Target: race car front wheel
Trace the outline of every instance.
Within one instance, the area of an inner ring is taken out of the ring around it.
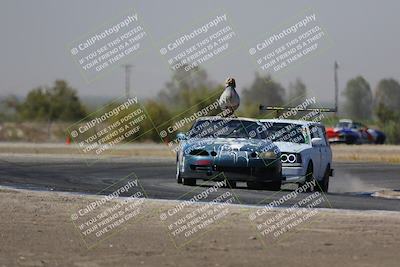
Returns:
[[[183,185],[194,186],[196,185],[196,179],[186,178],[182,178],[182,181]]]
[[[232,189],[237,187],[237,185],[236,181],[226,180],[226,186],[224,187],[228,188],[232,188]]]
[[[179,185],[180,183],[181,185],[182,181],[180,170],[180,166],[179,161],[177,161],[176,166],[177,166],[176,173],[176,180]]]
[[[281,181],[277,181],[275,182],[267,183],[266,185],[266,189],[268,190],[275,191],[279,191],[281,188]]]
[[[308,165],[305,180],[307,182],[312,182],[313,180],[316,181],[314,177],[313,170],[313,165],[311,161]],[[310,186],[306,188],[307,193],[308,192],[312,192],[314,191],[316,187],[310,183]]]
[[[319,191],[326,192],[328,192],[329,184],[330,167],[329,164],[326,168],[323,179],[318,185],[320,185],[315,188]]]
[[[274,191],[279,191],[281,188],[281,181],[276,181],[272,182],[247,182],[247,187],[251,189],[261,190],[264,189]]]

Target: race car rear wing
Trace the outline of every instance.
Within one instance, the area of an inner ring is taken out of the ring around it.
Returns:
[[[337,108],[308,108],[290,107],[284,107],[270,106],[260,105],[259,108],[260,111],[268,111],[272,110],[277,111],[287,111],[291,110],[302,111],[308,111],[327,112],[337,112]]]

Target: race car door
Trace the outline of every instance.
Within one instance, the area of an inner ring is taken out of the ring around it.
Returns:
[[[320,126],[317,126],[319,130],[318,129],[319,135],[320,133],[322,137],[321,138],[325,141],[325,145],[321,147],[321,177],[325,174],[326,168],[328,164],[332,162],[332,154],[328,139],[327,138],[326,132],[324,127],[319,125]],[[331,168],[333,167],[331,166],[330,166]]]
[[[312,157],[314,169],[314,176],[318,181],[319,179],[320,181],[322,164],[321,165],[323,150],[322,152],[323,148],[322,146],[313,146],[312,149]],[[321,134],[321,129],[316,125],[311,125],[310,128],[310,133],[311,139],[314,138],[323,138],[324,141],[325,139]]]
[[[331,162],[331,156],[332,158],[331,152],[328,141],[327,140],[325,130],[322,126],[318,125],[315,125],[311,127],[313,127],[314,137],[320,138],[324,141],[322,145],[319,148],[320,157],[319,164],[319,169],[318,180],[322,179],[325,173],[327,165]]]

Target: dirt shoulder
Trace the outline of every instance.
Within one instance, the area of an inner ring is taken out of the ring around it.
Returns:
[[[89,249],[85,244],[81,234],[72,221],[71,214],[97,199],[97,197],[79,196],[58,193],[36,192],[21,190],[0,189],[0,223],[1,227],[0,252],[0,266],[187,266],[319,266],[397,266],[400,259],[398,251],[400,244],[400,213],[390,212],[366,212],[346,211],[338,212],[323,210],[314,216],[311,223],[304,223],[291,230],[278,240],[272,243],[265,243],[257,232],[255,226],[249,223],[249,216],[255,208],[239,206],[230,206],[224,222],[216,224],[213,229],[178,249],[168,233],[168,227],[160,219],[160,210],[167,210],[176,206],[177,202],[145,200],[143,204],[141,221],[133,219],[126,224],[123,231],[117,232],[107,239],[98,243]],[[186,207],[183,209],[192,209],[195,207]]]
[[[335,161],[344,161],[349,162],[353,161],[368,162],[378,162],[398,164],[400,163],[400,146],[396,145],[332,145],[333,156]]]
[[[97,158],[106,157],[134,157],[138,156],[159,157],[173,157],[174,155],[173,151],[165,144],[145,143],[141,143],[117,145],[105,153],[98,155],[94,153],[83,153],[79,146],[74,144],[46,143],[0,143],[0,154],[32,154],[39,155],[70,155],[86,157],[93,157]]]

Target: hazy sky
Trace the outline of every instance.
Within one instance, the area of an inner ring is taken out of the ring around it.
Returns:
[[[323,100],[333,100],[333,63],[336,58],[340,65],[340,88],[344,87],[348,79],[361,74],[370,82],[374,89],[380,78],[391,77],[400,80],[399,56],[400,42],[400,21],[399,17],[400,1],[297,1],[175,1],[131,1],[81,0],[64,1],[46,0],[41,1],[1,0],[0,7],[1,46],[0,53],[0,95],[14,94],[23,96],[32,88],[42,85],[50,85],[56,79],[65,79],[83,95],[88,96],[93,95],[118,97],[124,95],[124,73],[122,68],[118,67],[92,82],[87,82],[80,73],[79,66],[73,61],[68,46],[73,41],[94,31],[109,21],[119,16],[126,10],[135,9],[155,44],[165,43],[164,39],[181,33],[191,25],[198,25],[207,21],[215,12],[226,13],[234,23],[234,30],[241,43],[254,44],[282,24],[301,13],[306,8],[310,7],[315,11],[319,22],[329,34],[332,44],[328,50],[301,63],[277,78],[285,87],[298,76],[305,82],[311,93]],[[155,46],[151,46],[141,55],[128,60],[133,66],[131,83],[134,93],[140,97],[154,96],[171,76],[171,71]],[[248,52],[247,46],[223,57],[217,57],[204,65],[212,80],[222,83],[228,75],[236,78],[239,91],[251,83],[257,68]]]

